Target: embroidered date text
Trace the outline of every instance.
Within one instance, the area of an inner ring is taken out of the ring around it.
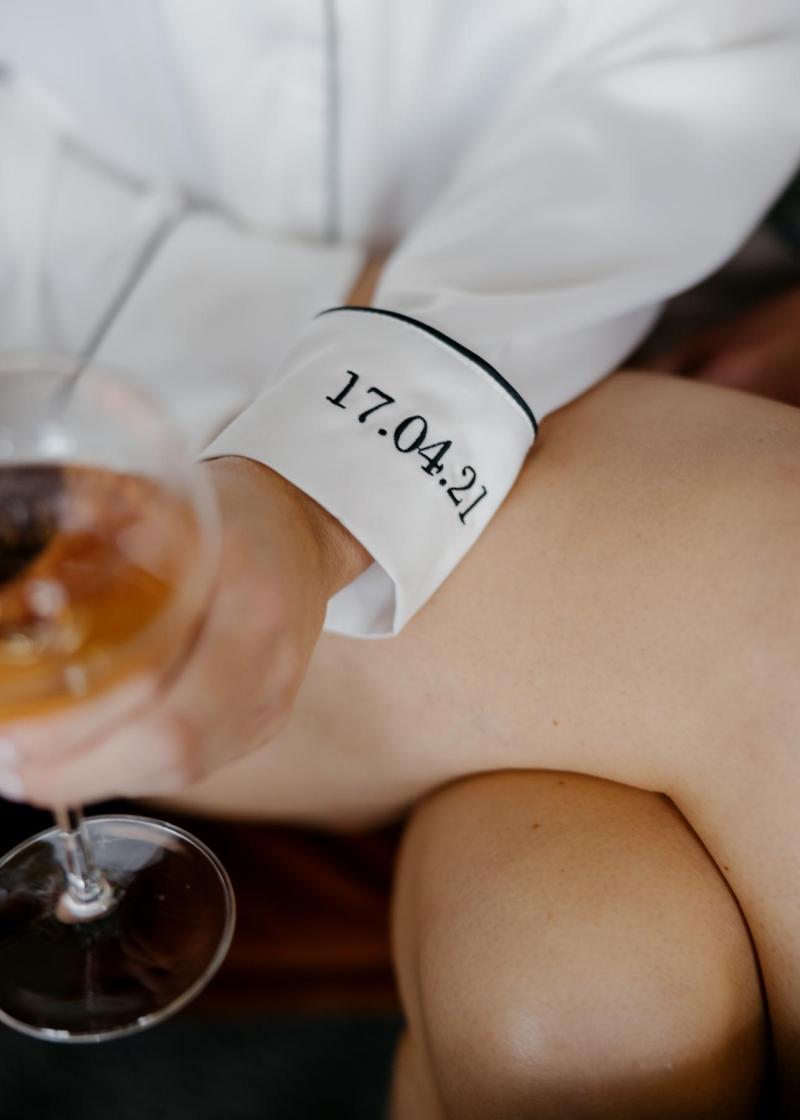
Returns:
[[[361,396],[362,409],[357,414],[357,422],[364,424],[381,410],[387,409],[387,413],[381,415],[382,425],[376,429],[376,434],[382,437],[390,435],[397,451],[403,454],[417,453],[423,460],[421,470],[430,477],[436,477],[445,471],[445,459],[452,447],[452,440],[446,439],[428,443],[428,421],[419,414],[404,417],[391,428],[392,405],[396,405],[396,399],[374,386],[369,386]],[[487,495],[487,488],[481,484],[476,492],[472,492],[478,480],[477,471],[467,464],[457,473],[462,481],[459,485],[445,477],[438,479],[439,487],[446,487],[445,492],[458,510],[458,516],[462,524],[466,524],[466,518]],[[335,407],[347,409],[352,402],[344,403],[361,378],[359,374],[347,370],[348,380],[338,394],[324,398]]]

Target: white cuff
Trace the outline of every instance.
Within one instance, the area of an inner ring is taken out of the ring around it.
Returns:
[[[367,308],[338,308],[318,316],[288,354],[273,384],[206,449],[209,456],[242,455],[265,463],[311,496],[337,518],[369,551],[377,562],[330,601],[326,628],[349,635],[384,636],[397,632],[427,600],[474,543],[509,490],[532,443],[537,425],[529,408],[512,387],[488,363],[433,328],[397,313]]]

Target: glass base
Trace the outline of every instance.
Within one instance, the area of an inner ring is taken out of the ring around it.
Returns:
[[[133,816],[88,817],[86,825],[94,861],[111,888],[112,899],[103,913],[86,921],[64,920],[65,875],[61,860],[64,834],[55,827],[20,845],[0,861],[0,1020],[20,1031],[52,1041],[91,1042],[117,1037],[147,1028],[180,1009],[202,990],[221,964],[229,948],[235,920],[235,904],[228,876],[215,856],[200,841],[170,824]]]

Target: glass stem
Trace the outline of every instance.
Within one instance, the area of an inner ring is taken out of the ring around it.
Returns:
[[[88,837],[84,815],[80,807],[59,806],[54,811],[56,822],[63,835],[62,859],[70,896],[77,905],[84,905],[97,901],[108,890],[105,881],[96,866]]]

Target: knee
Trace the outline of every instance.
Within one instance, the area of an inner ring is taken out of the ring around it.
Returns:
[[[598,955],[591,976],[575,969],[575,960],[548,960],[547,964],[506,976],[502,984],[478,979],[427,992],[423,1001],[420,1038],[446,1120],[545,1120],[565,1117],[677,1120],[681,1117],[740,1118],[755,1116],[764,1056],[759,1016],[743,1017],[734,1007],[742,988],[732,976],[715,975],[708,961],[696,960],[693,969],[665,970],[659,962],[609,962]],[[530,956],[538,952],[533,941]]]
[[[623,957],[599,935],[593,952],[578,952],[568,937],[559,953],[549,939],[542,945],[531,939],[527,968],[502,959],[502,932],[493,946],[485,945],[462,946],[460,976],[441,964],[422,985],[418,1042],[424,1039],[425,1056],[447,1120],[540,1120],[568,1116],[676,1120],[682,1116],[731,1119],[755,1115],[763,1060],[760,1015],[745,985],[716,959],[696,955],[679,968],[641,952]]]
[[[447,1120],[546,1120],[550,1117],[622,1118],[743,1117],[754,1114],[765,1055],[758,976],[747,934],[732,897],[682,822],[673,836],[669,805],[652,795],[628,791],[615,819],[596,801],[598,783],[571,778],[565,786],[577,826],[555,809],[536,836],[552,835],[522,874],[512,851],[491,855],[492,835],[471,850],[470,832],[481,832],[480,809],[468,785],[447,794],[455,814],[432,809],[414,824],[399,876],[415,894],[414,919],[397,922],[398,963],[413,1044],[419,1048]],[[460,849],[458,862],[433,860],[434,853],[451,842]],[[411,908],[401,894],[397,908],[406,919]],[[662,850],[647,850],[657,836]]]

